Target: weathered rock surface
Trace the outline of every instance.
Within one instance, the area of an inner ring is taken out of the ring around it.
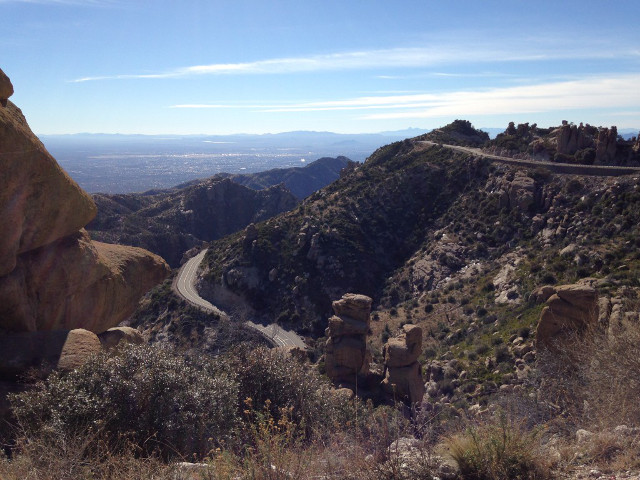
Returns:
[[[615,158],[617,150],[617,127],[613,126],[609,128],[603,128],[599,130],[596,142],[596,163],[607,163],[612,162]]]
[[[99,334],[98,337],[104,350],[110,350],[116,347],[122,343],[139,344],[143,344],[145,340],[139,330],[131,327],[113,327]]]
[[[510,209],[517,209],[520,211],[525,211],[535,202],[535,181],[525,173],[520,171],[517,171],[514,178],[507,186],[509,205]]]
[[[2,155],[0,162],[0,177],[2,181],[0,192],[0,234],[0,277],[9,273],[14,269],[19,254],[38,248],[77,231],[88,223],[96,215],[96,208],[90,196],[82,190],[61,168],[31,131],[21,111],[13,104],[9,103],[7,108],[0,109],[0,151]]]
[[[385,377],[381,384],[388,393],[392,393],[401,398],[407,398],[411,404],[422,401],[425,391],[420,365],[417,360],[422,351],[422,329],[417,326],[408,324],[403,326],[403,333],[398,337],[389,339],[383,350],[385,366]]]
[[[14,92],[12,83],[6,74],[0,69],[0,105],[6,107],[8,102],[7,101]]]
[[[554,349],[558,348],[564,336],[581,332],[597,324],[599,312],[598,298],[596,290],[591,285],[581,284],[572,284],[553,287],[553,293],[546,300],[546,305],[541,314],[536,333],[536,343],[539,348],[543,347]],[[543,297],[551,293],[547,286],[544,293],[540,292]]]
[[[139,297],[167,276],[169,269],[161,258],[142,249],[92,242],[84,230],[19,256],[17,266],[10,274],[0,278],[0,326],[9,331],[32,331],[83,328],[96,332],[102,332],[126,319],[136,308]]]
[[[46,331],[31,333],[26,332],[0,336],[0,379],[12,379],[22,374],[31,368],[48,367],[69,370],[79,367],[92,355],[101,352],[101,345],[100,341],[95,333],[83,329],[65,330]]]
[[[0,330],[12,332],[32,332],[46,330],[69,330],[80,328],[100,332],[116,325],[135,310],[139,297],[169,274],[169,268],[161,258],[141,249],[92,242],[83,227],[95,216],[96,208],[91,198],[64,172],[31,131],[22,113],[14,104],[9,102],[7,108],[0,108],[0,177],[4,185],[0,192],[0,271]]]
[[[366,323],[368,327],[372,300],[370,297],[363,295],[347,293],[339,300],[333,302],[332,307],[336,315],[340,317],[349,317],[353,320]]]
[[[325,350],[325,362],[327,374],[334,382],[353,382],[358,374],[367,374],[371,354],[367,350],[366,336],[369,328],[371,303],[372,299],[368,296],[347,293],[339,300],[333,302],[332,306],[336,315],[330,318],[327,333],[328,338]]]
[[[593,137],[589,134],[590,126],[584,127],[582,123],[579,126],[567,124],[563,124],[558,130],[557,143],[557,153],[573,155],[577,151],[586,148],[592,147],[594,144]]]

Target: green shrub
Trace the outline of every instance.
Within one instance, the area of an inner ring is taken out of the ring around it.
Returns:
[[[212,445],[210,439],[217,443],[225,439],[237,423],[235,403],[238,385],[232,373],[216,368],[212,363],[187,361],[170,349],[146,346],[127,346],[112,355],[104,353],[96,356],[81,367],[67,374],[55,372],[35,389],[11,397],[14,413],[27,437],[48,437],[52,442],[74,436],[83,431],[100,432],[95,441],[106,443],[116,451],[125,439],[145,454],[159,453],[166,458],[178,455],[205,454]]]
[[[264,347],[254,348],[238,347],[225,356],[226,369],[235,372],[239,386],[237,394],[239,414],[243,413],[246,400],[250,399],[254,409],[262,412],[266,406],[271,416],[277,421],[282,411],[288,411],[289,419],[301,428],[306,438],[316,435],[324,435],[336,423],[343,425],[354,415],[348,402],[331,394],[329,382],[318,375],[314,375],[306,366],[281,351]]]

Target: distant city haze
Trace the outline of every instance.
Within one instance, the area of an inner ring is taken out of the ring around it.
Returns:
[[[362,162],[379,147],[397,140],[424,133],[424,130],[415,129],[383,134],[340,135],[326,132],[293,132],[275,135],[193,136],[89,135],[65,135],[41,136],[42,141],[59,163],[82,188],[91,193],[128,193],[169,188],[194,179],[210,177],[218,173],[250,173],[277,168],[302,167],[322,157],[343,155],[355,161]]]

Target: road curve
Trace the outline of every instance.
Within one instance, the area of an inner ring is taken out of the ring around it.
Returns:
[[[607,176],[619,176],[640,173],[640,167],[607,166],[603,165],[588,165],[559,163],[546,161],[528,160],[518,159],[490,154],[484,152],[478,148],[459,146],[428,141],[418,141],[418,143],[429,145],[436,145],[489,159],[501,163],[529,168],[544,167],[556,173],[580,175]]]
[[[185,263],[179,271],[174,284],[176,293],[191,304],[221,316],[225,316],[227,314],[206,300],[200,297],[194,286],[198,268],[204,257],[207,250],[205,249]],[[275,346],[298,347],[306,349],[306,345],[301,337],[294,332],[285,330],[277,324],[261,325],[247,320],[246,325],[256,330],[260,333]]]

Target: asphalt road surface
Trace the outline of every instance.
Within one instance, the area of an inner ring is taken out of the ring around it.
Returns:
[[[607,166],[603,165],[591,165],[569,164],[545,161],[529,160],[517,159],[489,154],[484,152],[480,148],[467,147],[445,144],[440,144],[430,141],[418,141],[417,143],[428,145],[436,145],[482,157],[494,161],[502,163],[530,168],[545,167],[557,173],[580,175],[607,176],[619,176],[640,173],[640,167]]]
[[[192,258],[182,266],[177,276],[175,283],[175,289],[178,294],[190,303],[203,309],[222,316],[226,314],[208,301],[200,297],[194,286],[197,272],[200,264],[205,255],[207,250],[205,249],[197,255]],[[306,346],[302,338],[294,332],[285,330],[277,324],[261,325],[247,320],[246,324],[250,327],[258,331],[275,346],[294,346],[306,349]]]

